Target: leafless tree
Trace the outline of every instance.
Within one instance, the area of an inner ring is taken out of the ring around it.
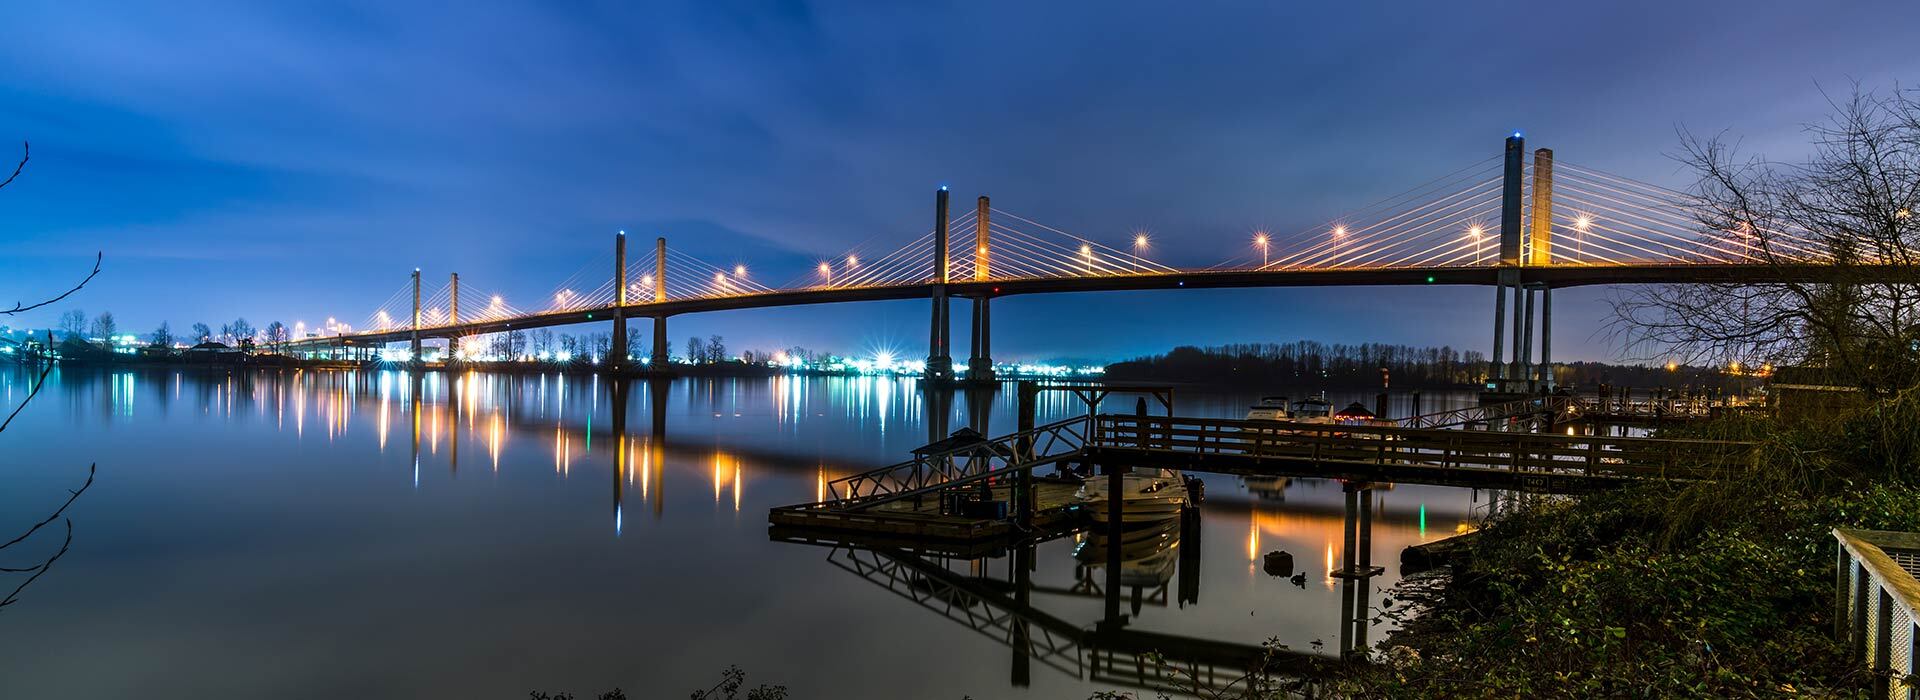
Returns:
[[[70,518],[63,519],[66,510],[92,485],[97,465],[90,465],[87,478],[79,488],[70,492],[70,497],[49,515],[12,539],[0,544],[0,557],[10,556],[14,547],[26,545],[44,527],[59,519],[63,521],[65,536],[58,549],[33,564],[25,566],[0,566],[0,574],[26,576],[4,596],[0,598],[0,610],[18,601],[22,592],[45,573],[68,552],[72,541],[72,523]],[[0,310],[0,316],[12,316],[57,302],[80,290],[99,273],[102,256],[97,254],[93,270],[71,288],[56,296],[31,304],[16,303],[12,309]],[[4,433],[14,419],[37,395],[45,383],[53,365],[49,360],[41,369],[26,395],[0,423],[0,433]],[[27,163],[30,150],[23,143],[23,155],[13,174],[0,183],[0,189],[12,183]],[[52,347],[52,333],[47,333],[47,346]]]
[[[1807,126],[1814,153],[1803,162],[1790,164],[1742,157],[1723,135],[1701,139],[1683,131],[1681,161],[1698,173],[1695,215],[1711,246],[1742,251],[1775,273],[1758,282],[1673,285],[1638,289],[1615,298],[1613,332],[1631,346],[1668,351],[1684,362],[1804,365],[1823,369],[1831,380],[1880,398],[1920,384],[1920,270],[1915,264],[1920,245],[1920,111],[1912,92],[1875,93],[1856,86],[1848,98],[1832,100],[1833,114],[1824,122]]]

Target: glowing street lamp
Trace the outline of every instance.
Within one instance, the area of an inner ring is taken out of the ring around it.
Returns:
[[[1254,237],[1254,244],[1260,249],[1262,257],[1262,268],[1268,267],[1269,262],[1268,258],[1269,248],[1269,236],[1265,231],[1259,231]]]
[[[857,256],[851,254],[846,257],[847,267],[851,269],[857,268],[859,264],[859,260]]]
[[[1144,256],[1146,252],[1150,247],[1150,239],[1148,234],[1144,232],[1136,232],[1133,239],[1133,246],[1136,259],[1136,267],[1138,268],[1140,263],[1144,261]]]
[[[647,292],[650,301],[660,301],[655,297],[654,290],[654,277],[650,274],[641,276],[641,284],[643,290]]]
[[[1093,254],[1090,245],[1084,244],[1080,247],[1079,252],[1082,258],[1087,274],[1091,274],[1092,270]]]
[[[727,279],[725,273],[716,272],[714,275],[714,281],[716,293],[720,295],[727,295]]]
[[[734,275],[743,278],[747,275],[747,268],[743,265],[736,265],[734,269]]]
[[[1468,236],[1473,245],[1474,253],[1474,263],[1477,265],[1482,262],[1482,241],[1484,237],[1484,230],[1482,226],[1478,224],[1473,224],[1468,227]]]
[[[1575,217],[1574,224],[1578,235],[1576,237],[1576,257],[1584,257],[1584,240],[1593,222],[1592,218],[1588,215],[1584,214],[1580,214]]]
[[[824,285],[831,286],[832,282],[832,271],[829,263],[823,261],[818,264],[818,270],[822,277]]]

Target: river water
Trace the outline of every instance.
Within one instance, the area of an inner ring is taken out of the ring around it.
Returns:
[[[619,392],[595,376],[428,374],[417,385],[402,372],[56,370],[39,396],[0,438],[0,537],[9,538],[46,515],[99,463],[98,483],[72,507],[72,551],[0,615],[0,697],[524,698],[532,689],[592,695],[618,686],[634,697],[679,697],[714,684],[729,665],[746,670],[749,684],[784,684],[796,698],[1076,698],[1138,682],[1123,669],[1100,672],[1089,649],[1062,641],[1022,660],[1006,622],[1013,557],[925,558],[772,540],[767,509],[817,499],[830,479],[902,460],[939,425],[957,429],[983,410],[992,435],[1013,432],[1016,397],[1011,389],[983,399],[925,397],[914,379],[859,377],[684,379],[665,385],[636,382]],[[1270,639],[1302,654],[1338,655],[1341,584],[1327,573],[1343,558],[1343,490],[1338,482],[1303,479],[1249,486],[1236,477],[1209,475],[1197,522],[1172,529],[1179,557],[1128,567],[1127,630],[1253,646]],[[1399,550],[1465,528],[1485,493],[1402,484],[1374,492],[1373,560],[1387,571],[1363,584],[1371,607],[1399,577]],[[1023,620],[1045,618],[1060,628],[1093,629],[1103,616],[1101,568],[1074,558],[1077,536],[1038,544],[1021,592]],[[1240,417],[1258,394],[1177,389],[1179,415]],[[21,566],[58,546],[61,530],[6,551],[0,566]],[[1303,585],[1262,572],[1261,553],[1293,552]],[[1069,394],[1043,393],[1039,423],[1086,412]],[[0,396],[11,407],[25,397],[33,375],[11,367],[0,372]],[[1429,395],[1428,411],[1464,405],[1471,395]],[[1130,413],[1130,396],[1102,406]],[[22,577],[0,574],[1,594]],[[1332,395],[1336,407],[1363,397]],[[1388,627],[1368,625],[1374,642]]]

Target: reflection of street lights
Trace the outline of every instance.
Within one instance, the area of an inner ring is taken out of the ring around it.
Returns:
[[[1262,231],[1256,233],[1253,240],[1255,245],[1260,249],[1262,257],[1262,269],[1268,266],[1269,237],[1266,232]]]

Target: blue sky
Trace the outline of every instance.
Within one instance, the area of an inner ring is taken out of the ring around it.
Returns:
[[[365,317],[418,267],[517,299],[541,298],[572,272],[609,256],[613,230],[669,237],[675,248],[719,264],[746,263],[767,282],[781,283],[854,246],[909,241],[924,230],[936,185],[1117,246],[1144,227],[1167,262],[1205,265],[1244,253],[1251,229],[1302,230],[1489,155],[1514,128],[1571,162],[1674,187],[1689,181],[1672,159],[1678,127],[1737,135],[1747,151],[1791,161],[1805,152],[1801,126],[1825,113],[1823,93],[1920,79],[1920,53],[1902,27],[1920,20],[1917,3],[1451,3],[743,3],[527,2],[135,3],[14,1],[0,27],[0,142],[32,140],[35,160],[0,196],[0,295],[24,299],[68,283],[103,249],[107,271],[75,301],[14,323],[46,326],[64,309],[111,310],[133,331],[156,325]],[[1295,339],[1449,344],[1483,350],[1490,337],[1489,289],[1388,288],[1111,294],[1006,299],[994,309],[999,357],[1131,356],[1176,344]],[[725,334],[736,348],[801,345],[842,350],[924,346],[924,301],[739,312],[674,319],[673,336]],[[1555,348],[1563,359],[1614,357],[1599,329],[1605,289],[1559,293]],[[1179,318],[1176,335],[1150,319]]]

